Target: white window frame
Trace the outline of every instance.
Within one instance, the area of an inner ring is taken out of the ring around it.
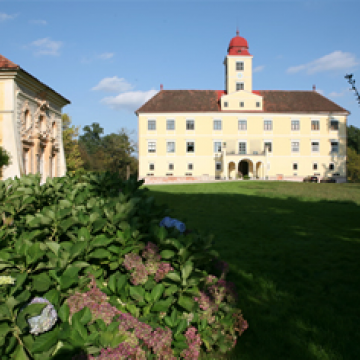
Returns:
[[[331,139],[330,142],[330,150],[331,154],[339,154],[339,140],[335,139]],[[337,144],[336,151],[333,151],[332,144],[334,142],[338,143]]]
[[[157,147],[156,140],[148,140],[147,143],[147,151],[148,149],[147,153],[150,154],[156,154],[156,149]],[[155,151],[149,151],[149,147],[150,143],[154,143],[155,145]]]
[[[186,131],[194,131],[195,129],[195,119],[186,119]],[[188,123],[189,123],[192,122],[193,124],[193,129],[188,129]]]
[[[291,131],[300,131],[300,120],[298,119],[291,119]],[[293,128],[293,123],[297,123],[298,127],[297,129],[295,125],[294,127],[296,128]]]
[[[174,169],[174,163],[168,163],[168,169],[169,171],[173,171]],[[172,170],[170,167],[172,164]]]
[[[265,144],[267,143],[271,143],[271,151],[268,151],[269,154],[272,154],[273,152],[273,140],[264,140],[263,144],[264,146],[264,152],[265,150]]]
[[[236,71],[244,71],[244,62],[242,61],[236,61]]]
[[[213,143],[213,152],[216,153],[221,152],[222,150],[222,141],[220,140],[214,140]],[[220,143],[220,151],[215,151],[215,145],[216,143]]]
[[[311,130],[312,132],[316,132],[320,131],[320,119],[311,119]],[[319,127],[318,129],[314,129],[312,128],[313,122],[318,122]]]
[[[214,119],[213,122],[213,131],[222,131],[222,120],[220,119]],[[220,128],[215,128],[215,124],[218,124],[216,125],[220,124]]]
[[[272,119],[264,119],[263,122],[263,131],[270,132],[268,131],[273,131],[273,123]],[[270,122],[271,126],[271,129],[265,129],[265,122]]]
[[[149,171],[155,171],[155,164],[153,163],[149,163]],[[154,168],[152,169],[151,170],[151,166],[152,164]]]
[[[291,153],[294,154],[300,154],[300,140],[291,140]],[[298,143],[298,151],[294,151],[293,143]]]
[[[216,161],[215,164],[215,171],[222,171],[222,165],[221,161]],[[220,165],[220,169],[216,168],[219,166],[217,165]]]
[[[320,142],[319,140],[311,139],[311,151],[312,153],[316,153],[316,154],[320,153]],[[317,143],[316,142],[318,143],[318,150],[313,150],[313,143]]]
[[[166,122],[166,130],[169,131],[174,131],[175,129],[175,119],[167,119]],[[174,127],[173,129],[169,129],[168,126],[170,122],[173,122]]]
[[[239,105],[240,108],[243,108],[244,106],[244,102],[240,102]]]
[[[249,152],[248,151],[247,140],[243,139],[240,139],[239,141],[238,139],[237,146],[236,154],[245,155]],[[240,143],[245,143],[245,153],[243,154],[240,153]]]
[[[247,120],[245,119],[238,119],[238,131],[247,131]],[[245,129],[240,129],[240,122],[246,123],[245,124]]]
[[[331,119],[330,122],[329,126],[329,130],[333,132],[338,132],[339,130],[339,120],[335,119]],[[331,123],[333,122],[337,123],[337,129],[333,130],[331,127]]]
[[[150,131],[156,131],[156,119],[148,119],[148,125],[147,130]],[[154,129],[149,129],[150,122],[153,122],[155,126]]]
[[[193,140],[186,140],[186,154],[195,154],[195,141]],[[193,152],[189,152],[188,149],[188,143],[190,143],[191,141],[194,145],[194,150]]]
[[[194,164],[192,163],[187,163],[187,171],[193,171],[194,169]],[[191,164],[192,168],[190,169],[189,167]]]
[[[299,168],[299,166],[298,162],[293,162],[292,165],[292,170],[298,172]],[[294,169],[294,165],[296,165],[296,169]]]
[[[236,82],[236,91],[244,90],[244,82]],[[240,85],[240,89],[238,89],[238,85]]]
[[[173,154],[175,154],[176,148],[176,142],[173,140],[168,140],[170,141],[166,141],[166,153]],[[174,151],[169,151],[168,149],[168,145],[169,143],[173,143],[174,145]]]
[[[313,162],[312,165],[312,170],[314,171],[318,171],[319,170],[318,165],[318,163],[317,162]],[[315,170],[314,168],[315,164],[317,168]]]

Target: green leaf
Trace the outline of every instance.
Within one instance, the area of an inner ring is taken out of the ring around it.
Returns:
[[[66,276],[62,275],[60,279],[60,289],[62,290],[66,290],[70,288],[73,284],[77,282],[77,279],[73,277]]]
[[[103,229],[105,226],[107,222],[107,219],[104,219],[100,218],[102,219],[97,219],[92,225],[92,232],[94,233],[98,231]]]
[[[59,301],[60,293],[59,291],[55,289],[51,289],[51,290],[47,292],[44,296],[47,300],[55,306],[57,306]]]
[[[57,256],[58,256],[58,253],[60,248],[60,244],[56,243],[58,242],[52,241],[49,241],[45,242],[45,243],[50,250]]]
[[[112,274],[109,278],[109,280],[107,286],[112,292],[112,293],[116,293],[116,284],[118,273],[116,274]]]
[[[24,349],[22,345],[19,344],[16,349],[14,354],[13,357],[14,360],[28,360],[28,356],[26,354]]]
[[[171,344],[173,344],[175,348],[182,350],[187,349],[188,347],[187,343],[182,341],[183,342],[177,341],[175,341]]]
[[[175,252],[171,250],[164,250],[160,252],[161,257],[164,259],[170,259],[175,256]]]
[[[179,282],[180,284],[181,280],[180,276],[177,271],[173,271],[168,273],[167,272],[166,277],[176,282]]]
[[[82,268],[90,266],[90,264],[84,261],[76,261],[71,264],[74,266],[80,268]]]
[[[61,320],[65,323],[65,322],[69,321],[69,317],[70,311],[69,306],[64,302],[59,311],[58,310],[58,314]]]
[[[176,320],[178,320],[177,315],[178,312],[176,308],[174,307],[172,312],[171,315],[171,319],[173,324],[176,325],[178,321]]]
[[[156,303],[154,305],[151,310],[155,312],[166,312],[172,303],[173,299],[173,297],[169,297],[168,299],[159,301]]]
[[[38,275],[34,275],[33,277],[33,281],[32,283],[33,289],[39,292],[44,292],[48,290],[51,284],[51,280],[49,276],[44,272],[43,272]]]
[[[182,334],[184,330],[188,327],[187,320],[185,319],[181,319],[176,329],[175,334],[175,335]]]
[[[193,263],[191,261],[187,261],[184,265],[181,271],[182,275],[183,283],[183,285],[186,285],[186,280],[189,276],[191,273],[193,269]]]
[[[157,302],[155,301],[159,300],[163,293],[165,288],[164,285],[160,283],[161,284],[158,284],[153,288],[151,292],[151,296],[154,302]]]
[[[104,249],[97,249],[90,254],[89,253],[89,257],[94,258],[101,258],[99,259],[106,258],[110,258],[111,254],[110,252]]]
[[[126,275],[122,275],[118,277],[117,282],[117,291],[120,292],[121,290],[127,282],[127,277]]]
[[[101,345],[105,348],[110,347],[110,345],[114,337],[114,336],[111,332],[107,331],[101,333],[100,338],[99,340]]]
[[[130,286],[130,290],[129,293],[131,297],[135,300],[140,301],[140,302],[144,300],[145,293],[145,289],[141,286]]]
[[[18,325],[21,330],[25,329],[28,325],[26,319],[28,317],[32,317],[40,315],[44,307],[48,305],[47,303],[34,303],[36,304],[31,304],[21,311],[19,313],[17,317],[17,323]]]
[[[78,274],[80,270],[80,268],[70,265],[69,265],[64,272],[62,276],[67,276],[73,278],[78,278]]]
[[[168,233],[165,227],[160,227],[158,231],[158,234],[157,235],[160,240],[163,241],[165,240],[168,234]]]
[[[90,235],[89,230],[85,227],[83,227],[79,229],[78,234],[78,240],[81,241],[86,241],[90,240]]]
[[[178,304],[189,312],[191,312],[193,310],[194,304],[195,304],[193,299],[190,297],[182,295],[183,296],[180,296],[178,300]]]
[[[54,329],[43,334],[38,335],[35,339],[34,343],[31,349],[33,353],[40,353],[48,350],[57,343],[58,339],[59,332],[59,328],[55,327]]]
[[[1,324],[0,322],[0,337],[5,336],[11,329],[11,328],[6,322],[2,322]]]
[[[79,313],[80,323],[83,325],[85,325],[92,321],[92,314],[90,310],[86,305]]]
[[[94,247],[101,247],[99,246],[107,247],[112,241],[113,243],[113,239],[105,237],[107,236],[103,234],[96,236],[94,240],[91,242],[91,246]]]
[[[71,321],[73,328],[74,329],[78,332],[84,341],[88,340],[87,339],[87,331],[83,324],[80,322],[80,318],[82,314],[80,314],[80,312],[73,314]]]
[[[129,337],[125,336],[127,335],[120,335],[118,334],[114,336],[110,343],[110,347],[112,348],[116,348]]]
[[[164,319],[164,321],[166,324],[167,325],[171,328],[175,326],[174,325],[171,319],[171,317],[165,316]]]
[[[70,257],[70,258],[74,258],[78,256],[78,255],[84,251],[87,246],[87,243],[83,241],[82,241],[74,244],[71,248],[69,253]]]
[[[175,293],[176,291],[177,293],[178,288],[179,287],[175,285],[171,285],[165,290],[164,295],[166,297],[167,297]]]

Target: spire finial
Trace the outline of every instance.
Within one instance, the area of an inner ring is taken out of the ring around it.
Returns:
[[[239,36],[239,31],[237,26],[237,28],[236,35]]]

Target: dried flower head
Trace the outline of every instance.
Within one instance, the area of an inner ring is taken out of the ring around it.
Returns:
[[[16,279],[11,277],[12,276],[0,276],[0,285],[6,285],[8,284],[13,285],[15,283]]]

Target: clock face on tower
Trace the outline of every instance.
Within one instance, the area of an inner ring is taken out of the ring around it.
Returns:
[[[243,76],[243,74],[241,73],[237,73],[237,76],[240,80]]]

